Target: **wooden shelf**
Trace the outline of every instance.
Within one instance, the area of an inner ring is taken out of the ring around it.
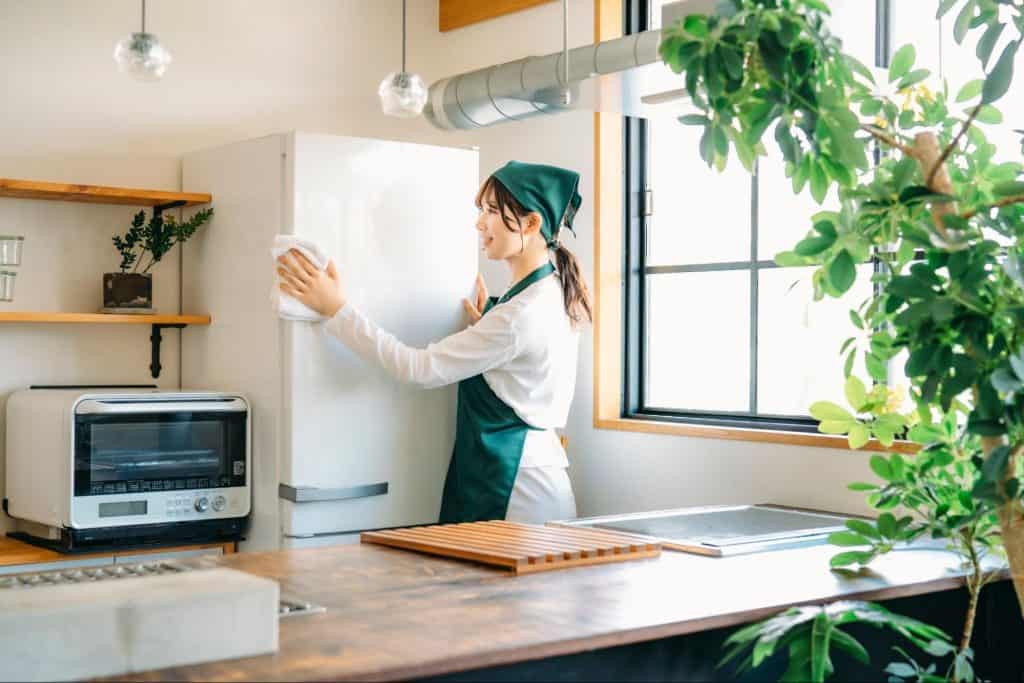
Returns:
[[[82,313],[42,312],[0,312],[0,323],[71,323],[112,324],[209,325],[212,318],[208,315],[174,315],[154,314],[150,315],[120,314]]]
[[[0,197],[90,203],[157,207],[170,204],[176,206],[192,206],[210,203],[212,199],[211,194],[178,192],[99,186],[43,182],[0,178]]]

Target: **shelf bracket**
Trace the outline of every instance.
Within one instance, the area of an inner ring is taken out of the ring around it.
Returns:
[[[159,377],[162,366],[160,362],[160,350],[162,339],[161,330],[166,328],[183,329],[188,325],[181,323],[168,324],[160,323],[152,325],[151,344],[151,364],[150,366],[151,374],[154,379]]]
[[[161,215],[163,211],[184,206],[188,203],[182,199],[161,204],[155,205],[153,208],[154,217]]]

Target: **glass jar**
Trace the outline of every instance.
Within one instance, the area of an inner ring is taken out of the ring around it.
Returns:
[[[15,278],[17,273],[10,271],[0,270],[0,302],[8,302],[13,301]]]
[[[24,237],[20,236],[14,236],[0,235],[0,265],[16,266],[21,264],[21,259]]]

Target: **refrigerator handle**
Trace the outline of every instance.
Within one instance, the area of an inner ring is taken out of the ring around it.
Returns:
[[[389,482],[378,483],[344,488],[327,489],[316,487],[296,486],[280,483],[278,491],[280,498],[295,503],[322,502],[364,498],[388,494]]]

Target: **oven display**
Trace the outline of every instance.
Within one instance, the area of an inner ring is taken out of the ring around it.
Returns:
[[[98,506],[98,513],[100,518],[109,517],[117,517],[135,515],[147,515],[148,505],[147,501],[143,500],[141,501],[132,501],[101,503]]]

